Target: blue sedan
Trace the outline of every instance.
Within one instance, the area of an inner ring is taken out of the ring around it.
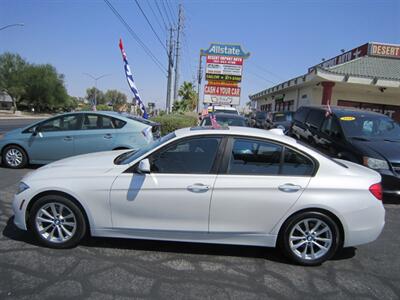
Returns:
[[[138,149],[150,143],[158,133],[159,127],[156,123],[126,114],[122,114],[114,112],[75,112],[60,115],[32,124],[24,128],[13,130],[5,134],[0,140],[0,149],[3,165],[10,168],[21,168],[29,164],[44,164],[67,157],[82,154],[101,151],[129,149]]]

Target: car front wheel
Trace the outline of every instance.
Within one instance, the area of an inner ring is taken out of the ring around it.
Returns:
[[[10,145],[5,148],[3,152],[2,160],[4,165],[9,168],[13,168],[15,169],[22,168],[26,166],[28,162],[28,158],[26,152],[20,147],[16,145]]]
[[[45,195],[34,203],[31,209],[29,217],[29,225],[35,236],[40,242],[46,246],[53,248],[70,248],[76,246],[84,236],[86,231],[86,224],[85,219],[79,207],[69,199],[60,195]]]
[[[330,216],[319,212],[303,212],[292,217],[285,223],[280,237],[281,247],[285,255],[297,264],[309,266],[318,265],[331,258],[337,251],[340,246],[340,232],[338,226]]]

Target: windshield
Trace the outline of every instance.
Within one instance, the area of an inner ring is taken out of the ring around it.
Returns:
[[[226,113],[233,114],[237,115],[239,113],[235,110],[227,110],[221,109],[217,109],[213,112],[217,114],[218,113]]]
[[[273,115],[273,121],[275,122],[279,122],[292,121],[292,112],[289,112],[285,113],[277,113]]]
[[[361,114],[354,115],[348,115],[340,117],[339,119],[345,134],[348,138],[359,138],[368,140],[371,139],[391,139],[400,140],[400,126],[393,120],[388,117],[383,115]]]
[[[126,152],[118,156],[114,161],[115,164],[120,165],[127,164],[135,160],[153,149],[170,140],[176,136],[174,132],[172,132],[156,140],[144,147],[139,149],[140,150]]]
[[[235,118],[225,117],[227,116],[222,117],[218,115],[215,115],[217,123],[222,126],[238,126],[245,127],[246,125],[246,123],[244,119],[240,118]],[[212,126],[211,121],[209,117],[208,117],[205,119],[204,126]]]
[[[267,115],[267,113],[265,112],[257,112],[256,115],[256,119],[265,119]]]

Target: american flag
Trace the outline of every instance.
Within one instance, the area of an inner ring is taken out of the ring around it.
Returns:
[[[221,127],[218,123],[216,119],[216,118],[215,114],[211,114],[210,117],[212,128],[217,129]]]
[[[327,110],[325,114],[325,116],[326,118],[330,116],[332,113],[332,112],[329,102],[327,104]]]
[[[148,119],[148,114],[147,114],[145,106],[142,101],[137,88],[134,81],[133,76],[131,72],[130,67],[128,63],[126,54],[123,46],[122,39],[120,39],[119,43],[119,47],[121,51],[124,63],[124,67],[127,80],[129,86],[134,95],[135,99],[136,99],[136,103],[139,107],[142,113],[142,117],[146,119]]]

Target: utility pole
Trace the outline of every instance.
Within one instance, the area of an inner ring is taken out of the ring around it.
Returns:
[[[173,49],[174,45],[173,40],[173,30],[174,29],[170,28],[170,32],[169,43],[167,40],[168,56],[168,68],[167,87],[166,108],[167,113],[170,113],[171,109],[171,102],[172,82],[172,75],[174,63],[173,54]]]
[[[200,95],[200,91],[202,79],[202,52],[203,50],[201,48],[199,58],[198,75],[198,84],[197,91],[198,99],[197,108],[197,112],[200,113],[202,109],[201,108],[202,101],[201,100]]]
[[[178,22],[177,35],[176,47],[175,54],[175,72],[174,93],[174,101],[175,103],[178,99],[178,93],[179,85],[178,87],[179,81],[179,72],[180,52],[180,45],[181,31],[183,28],[183,13],[182,4],[179,4]]]

